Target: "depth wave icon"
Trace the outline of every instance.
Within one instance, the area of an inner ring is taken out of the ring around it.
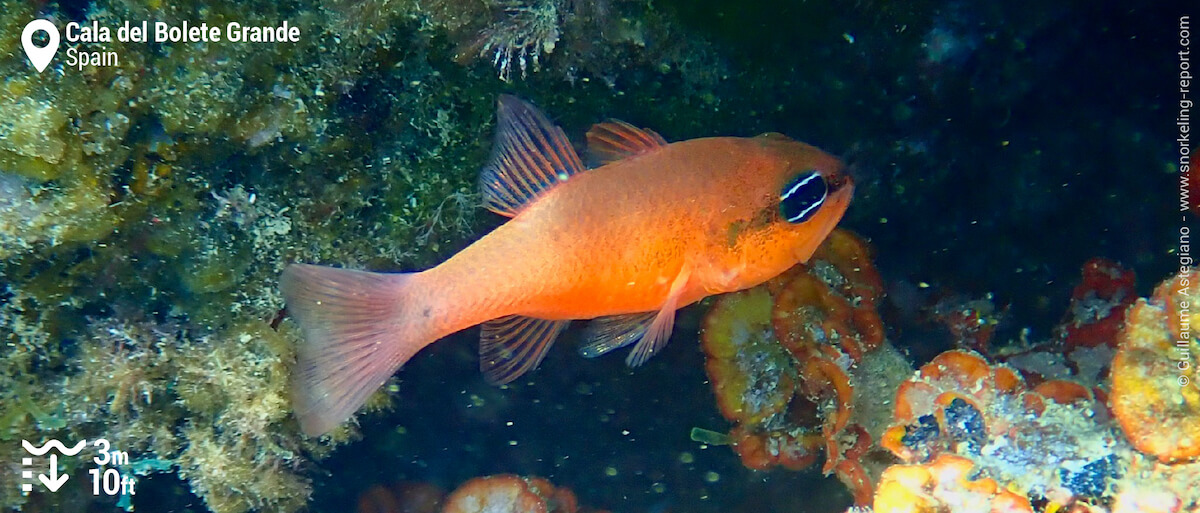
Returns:
[[[65,456],[73,456],[79,453],[86,445],[86,440],[80,440],[73,448],[68,449],[60,442],[56,439],[51,439],[43,445],[39,447],[35,447],[28,440],[22,440],[22,445],[26,451],[36,456],[40,456],[55,448]]]

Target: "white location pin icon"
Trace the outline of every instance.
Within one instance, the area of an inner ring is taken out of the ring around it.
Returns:
[[[25,53],[30,61],[40,73],[47,67],[56,53],[60,42],[60,36],[58,30],[54,24],[48,20],[42,19],[36,19],[25,25],[22,35],[22,42]],[[33,36],[38,30],[47,32],[49,41],[47,45],[43,47],[36,46],[33,41]]]

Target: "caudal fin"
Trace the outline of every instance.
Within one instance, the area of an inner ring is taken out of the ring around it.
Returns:
[[[284,270],[280,285],[289,313],[299,324],[303,333],[303,341],[298,348],[297,363],[293,373],[293,408],[304,432],[311,436],[323,434],[344,421],[366,401],[368,397],[417,351],[432,341],[423,339],[425,330],[406,321],[405,310],[414,306],[406,303],[416,296],[409,290],[413,274],[385,274],[293,263]]]

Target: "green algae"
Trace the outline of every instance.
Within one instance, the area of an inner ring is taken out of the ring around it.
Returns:
[[[274,25],[285,19],[304,31],[299,44],[110,44],[121,60],[114,67],[36,71],[16,52],[0,58],[0,229],[0,440],[107,438],[150,472],[175,472],[212,512],[299,511],[310,495],[313,464],[358,434],[353,422],[318,440],[301,436],[288,404],[289,365],[298,336],[290,322],[269,326],[282,307],[276,279],[287,262],[303,261],[387,270],[429,267],[461,247],[481,229],[475,191],[477,170],[487,158],[496,95],[517,86],[576,128],[600,118],[608,105],[652,99],[662,87],[616,89],[622,74],[685,84],[692,91],[671,101],[701,104],[718,79],[719,62],[702,40],[691,38],[649,2],[621,2],[605,13],[581,3],[539,2],[529,6],[543,10],[538,66],[507,73],[479,49],[527,52],[507,2],[317,2],[218,4],[148,0],[102,0],[87,5],[85,18],[113,28],[128,20]],[[25,22],[39,15],[68,19],[52,7],[40,14],[27,2],[0,0],[0,43],[16,49]],[[16,508],[30,499],[11,487],[2,488],[0,507]],[[381,411],[391,403],[385,390],[372,398],[364,412]],[[12,462],[16,452],[2,452],[0,460]]]
[[[731,444],[731,440],[728,434],[715,431],[699,427],[693,427],[689,434],[690,440],[712,446],[722,446]]]

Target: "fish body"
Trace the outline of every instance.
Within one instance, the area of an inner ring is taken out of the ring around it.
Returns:
[[[288,307],[305,334],[298,355],[293,401],[303,428],[311,434],[323,433],[353,413],[373,390],[422,347],[459,330],[481,324],[481,368],[493,383],[508,382],[537,365],[559,332],[572,320],[594,319],[581,353],[593,357],[626,345],[636,344],[627,361],[636,366],[662,348],[670,334],[675,310],[708,296],[753,287],[808,259],[844,214],[854,189],[839,160],[813,147],[773,133],[751,138],[722,137],[695,139],[668,144],[657,134],[615,120],[597,125],[588,134],[589,150],[607,163],[586,171],[563,134],[532,106],[507,95],[499,101],[497,147],[480,180],[488,208],[513,218],[438,266],[419,273],[373,273],[299,264],[289,266],[280,282]]]
[[[588,318],[659,310],[666,301],[673,281],[686,266],[691,270],[677,303],[682,306],[714,294],[749,288],[808,258],[825,235],[814,236],[807,231],[827,232],[839,216],[832,215],[849,198],[848,189],[824,217],[829,227],[813,225],[810,230],[795,230],[783,225],[752,227],[764,209],[774,210],[782,180],[763,180],[762,171],[799,161],[838,170],[838,161],[814,148],[768,138],[706,138],[679,142],[582,173],[547,191],[514,218],[442,264],[421,274],[430,280],[430,290],[440,290],[434,317],[443,320],[449,333],[496,318],[513,314],[556,320]]]

